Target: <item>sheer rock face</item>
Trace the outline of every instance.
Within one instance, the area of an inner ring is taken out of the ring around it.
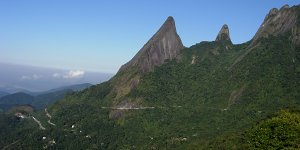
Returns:
[[[228,24],[224,24],[218,34],[215,41],[230,41],[231,42],[229,31],[229,29],[227,25]]]
[[[265,17],[264,21],[257,32],[254,37],[251,45],[257,43],[259,38],[263,37],[267,37],[271,35],[275,36],[284,34],[291,31],[292,35],[293,36],[289,37],[293,42],[295,44],[300,44],[300,34],[299,21],[297,21],[299,13],[298,10],[299,4],[298,6],[294,6],[290,8],[288,5],[284,5],[283,7],[279,9],[275,8],[271,9],[267,16]]]
[[[145,45],[139,51],[131,60],[120,68],[119,72],[127,69],[133,67],[137,67],[139,71],[143,73],[148,72],[153,70],[155,66],[159,66],[161,65],[168,59],[170,60],[175,58],[180,54],[180,50],[184,48],[184,47],[181,40],[176,31],[175,22],[173,18],[172,17],[168,17],[167,19],[161,27]]]

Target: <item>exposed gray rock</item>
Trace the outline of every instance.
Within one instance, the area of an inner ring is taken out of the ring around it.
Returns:
[[[300,14],[297,14],[297,10],[299,6],[294,6],[290,8],[288,5],[285,5],[279,10],[276,8],[271,9],[267,16],[265,17],[264,21],[255,35],[251,44],[251,46],[252,46],[257,43],[259,38],[263,37],[267,37],[271,35],[275,36],[280,35],[282,35],[290,31],[294,32],[293,33],[292,37],[290,37],[293,42],[295,42],[295,44],[299,44],[299,26],[297,22],[297,16]]]
[[[215,41],[230,41],[231,42],[229,31],[228,25],[226,24],[224,24],[218,34]]]
[[[290,37],[293,43],[295,43],[299,45],[300,45],[300,26],[299,25],[292,28],[292,36]]]
[[[284,9],[288,9],[289,7],[289,5],[287,4],[283,6],[280,8],[280,11]]]
[[[180,50],[184,48],[184,47],[181,40],[176,31],[175,22],[173,18],[174,17],[168,17],[167,19],[161,27],[154,35],[139,51],[129,62],[125,64],[120,68],[119,72],[127,69],[132,67],[136,67],[143,73],[148,72],[153,70],[155,66],[159,66],[161,65],[168,59],[170,60],[175,58],[180,54]]]
[[[269,12],[265,19],[266,20],[270,18],[271,17],[275,16],[278,12],[279,10],[276,8],[272,8]]]

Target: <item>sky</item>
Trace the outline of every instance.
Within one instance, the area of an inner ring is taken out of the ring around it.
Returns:
[[[290,6],[299,4],[300,0],[229,0],[225,1],[217,0],[152,0],[150,1],[140,0],[31,0],[0,0],[0,62],[16,64],[64,69],[74,69],[88,71],[112,73],[116,73],[121,65],[129,61],[160,27],[168,16],[173,16],[175,20],[178,33],[182,40],[184,45],[188,47],[193,45],[202,41],[213,41],[223,24],[228,24],[232,41],[237,44],[249,41],[254,35],[263,21],[264,18],[271,8],[279,8],[285,4],[289,4]]]

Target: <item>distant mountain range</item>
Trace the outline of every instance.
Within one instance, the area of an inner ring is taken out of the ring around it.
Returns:
[[[31,91],[21,88],[10,86],[4,86],[0,87],[0,93],[1,93],[3,93],[5,94],[1,96],[1,94],[0,95],[0,97],[7,95],[16,93],[20,92],[29,93],[33,93]]]
[[[37,92],[46,91],[53,88],[66,86],[84,83],[98,84],[104,81],[108,80],[114,75],[109,73],[93,72],[82,70],[68,70],[48,68],[20,65],[5,63],[0,63],[0,72],[1,76],[0,81],[0,91],[11,93],[22,92],[26,93],[31,92]]]
[[[11,94],[10,93],[2,91],[0,91],[0,98],[4,96]]]
[[[61,87],[42,92],[32,92],[24,90],[23,92],[19,92],[11,94],[10,94],[6,92],[0,92],[1,95],[0,100],[0,108],[4,111],[8,110],[13,107],[21,105],[32,105],[34,108],[39,109],[46,107],[46,106],[55,102],[60,99],[61,99],[68,93],[79,91],[83,90],[93,85],[85,82],[84,84],[80,84],[68,86]]]

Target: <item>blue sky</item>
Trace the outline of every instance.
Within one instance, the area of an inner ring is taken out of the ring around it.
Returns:
[[[111,0],[107,1],[93,0],[0,0],[0,62],[66,69],[78,69],[92,71],[114,73],[118,70],[120,66],[130,60],[147,41],[159,28],[168,16],[173,16],[176,22],[177,30],[185,46],[190,46],[201,41],[213,41],[224,22],[229,25],[232,41],[235,43],[244,43],[252,38],[262,22],[265,16],[271,8],[279,8],[285,4],[294,5],[299,4],[300,0],[231,0],[225,1],[209,0],[205,1],[193,0],[153,0],[149,1],[135,0]]]

